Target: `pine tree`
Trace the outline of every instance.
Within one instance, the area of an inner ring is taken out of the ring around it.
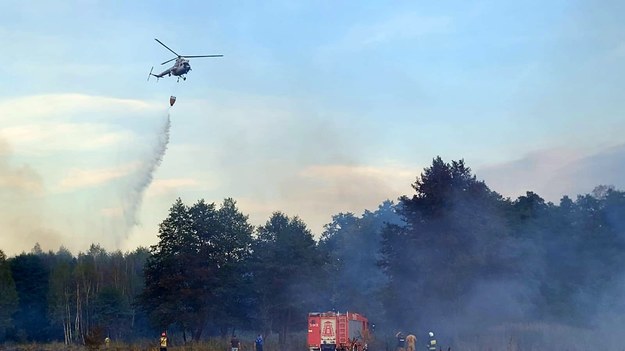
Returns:
[[[150,248],[151,255],[147,260],[145,267],[145,287],[141,297],[142,306],[149,315],[154,326],[164,330],[172,324],[177,323],[183,328],[188,327],[185,318],[189,312],[188,303],[188,298],[193,296],[189,283],[189,264],[197,247],[197,242],[193,239],[192,222],[188,209],[179,197],[170,209],[168,217],[159,226],[159,242]]]
[[[298,217],[290,218],[281,212],[275,212],[265,225],[258,228],[258,237],[253,246],[253,273],[258,302],[259,318],[266,329],[279,331],[279,344],[284,345],[288,333],[294,322],[314,307],[314,298],[318,295],[309,293],[318,289],[317,280],[324,262],[319,252],[311,232]]]

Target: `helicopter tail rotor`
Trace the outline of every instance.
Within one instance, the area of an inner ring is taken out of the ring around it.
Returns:
[[[152,74],[154,66],[153,68],[153,65],[150,71],[148,76],[147,81],[149,81],[150,76],[154,75]]]

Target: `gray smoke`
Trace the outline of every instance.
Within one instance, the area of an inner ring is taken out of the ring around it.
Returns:
[[[43,217],[44,209],[43,197],[46,192],[44,181],[40,173],[34,168],[28,164],[16,165],[12,161],[13,153],[8,141],[0,137],[0,205],[2,209],[0,213],[0,226],[2,230],[0,237],[0,247],[8,255],[29,249],[37,242],[46,245],[60,245],[62,240],[58,233],[48,227]]]
[[[169,109],[166,116],[161,123],[157,131],[157,137],[145,158],[140,164],[138,169],[133,173],[127,194],[124,195],[123,211],[126,227],[126,232],[139,223],[137,218],[137,214],[141,206],[144,194],[146,190],[152,182],[155,172],[163,160],[169,142],[171,122]]]

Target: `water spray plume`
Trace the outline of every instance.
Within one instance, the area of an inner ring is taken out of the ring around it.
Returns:
[[[126,231],[128,231],[133,227],[138,224],[137,214],[141,206],[144,194],[146,190],[153,181],[154,174],[160,165],[166,152],[170,136],[171,119],[169,109],[166,111],[166,117],[161,123],[158,129],[158,133],[157,138],[149,153],[140,165],[136,173],[135,181],[132,183],[124,203],[124,215],[126,222]]]

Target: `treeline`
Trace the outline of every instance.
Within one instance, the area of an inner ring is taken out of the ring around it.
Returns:
[[[555,205],[530,192],[516,199],[504,198],[478,179],[462,161],[447,163],[436,157],[412,185],[416,193],[401,197],[397,204],[387,200],[374,211],[366,211],[360,216],[345,212],[334,216],[317,242],[303,220],[276,211],[263,226],[253,227],[231,198],[217,204],[200,200],[189,206],[178,198],[160,225],[158,244],[129,253],[107,252],[96,245],[75,257],[65,249],[46,253],[38,249],[8,259],[0,252],[0,340],[82,342],[96,328],[117,339],[131,340],[165,331],[176,332],[186,341],[243,330],[277,334],[283,343],[289,332],[306,330],[306,312],[330,310],[362,312],[385,329],[422,330],[435,328],[444,333],[462,326],[482,327],[501,323],[538,321],[587,326],[602,309],[618,291],[625,266],[625,193],[605,186],[573,200],[565,196]]]
[[[96,328],[105,326],[110,334],[119,338],[146,335],[151,331],[136,304],[136,298],[144,288],[143,269],[145,261],[150,254],[148,249],[141,248],[129,253],[114,252],[109,253],[97,245],[92,245],[88,251],[75,257],[66,249],[62,247],[56,252],[43,252],[38,243],[30,253],[23,253],[7,260],[5,254],[0,250],[0,340],[45,342],[55,340],[59,341],[84,343],[86,336]]]

